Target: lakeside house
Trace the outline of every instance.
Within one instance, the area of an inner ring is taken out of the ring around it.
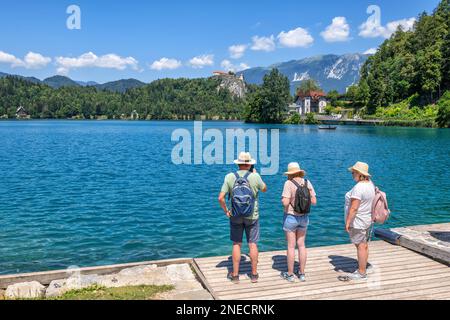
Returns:
[[[16,111],[16,118],[19,119],[29,119],[30,117],[30,116],[26,110],[23,106],[19,106]]]
[[[295,108],[297,112],[301,115],[305,115],[309,113],[324,113],[327,103],[326,94],[322,91],[310,91],[306,93],[299,92],[295,100]]]

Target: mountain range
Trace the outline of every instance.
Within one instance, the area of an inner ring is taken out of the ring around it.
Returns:
[[[276,68],[290,80],[291,90],[293,95],[301,82],[308,79],[315,79],[325,92],[336,90],[341,93],[345,93],[349,86],[358,82],[360,69],[370,55],[360,54],[353,54],[335,55],[331,54],[316,56],[299,60],[295,60],[274,64],[268,67],[259,67],[247,69],[237,73],[237,75],[243,74],[246,82],[253,84],[262,84],[264,76],[269,73],[272,69]],[[34,77],[26,77],[15,75],[33,83],[41,83],[46,84],[54,88],[67,87],[93,86],[100,90],[105,90],[123,93],[129,89],[133,88],[142,87],[145,83],[135,79],[124,79],[101,84],[91,81],[85,82],[79,81],[75,81],[67,77],[59,75],[47,78],[42,81]],[[0,78],[10,75],[0,72]]]
[[[79,81],[75,81],[67,77],[58,75],[47,78],[42,81],[36,78],[32,77],[26,77],[18,75],[11,75],[6,73],[0,72],[0,78],[8,76],[15,76],[34,83],[40,83],[45,84],[53,88],[70,87],[82,87],[90,86],[95,87],[100,90],[106,90],[110,91],[123,93],[129,89],[145,86],[145,83],[135,79],[124,79],[116,81],[109,82],[102,84],[95,82],[91,81],[85,82]]]
[[[238,75],[243,74],[246,82],[253,84],[262,84],[264,76],[269,73],[272,69],[276,68],[289,79],[291,87],[291,92],[293,95],[301,82],[308,79],[312,79],[316,80],[322,89],[326,92],[336,90],[341,93],[345,93],[348,87],[358,82],[360,77],[360,69],[370,55],[360,54],[352,54],[336,55],[330,54],[316,56],[299,60],[293,60],[286,62],[274,64],[268,67],[259,67],[247,69],[237,73]]]

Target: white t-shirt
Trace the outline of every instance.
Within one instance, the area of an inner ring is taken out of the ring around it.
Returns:
[[[372,205],[375,195],[375,185],[371,182],[360,182],[355,185],[353,189],[348,192],[345,197],[345,219],[347,219],[348,213],[351,203],[351,199],[356,199],[361,201],[359,208],[357,212],[354,220],[351,227],[355,229],[367,229],[371,226],[372,222]]]

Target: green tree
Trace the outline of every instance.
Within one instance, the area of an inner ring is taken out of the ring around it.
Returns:
[[[271,123],[281,123],[286,115],[287,108],[292,99],[290,92],[290,84],[288,78],[281,74],[277,69],[273,69],[270,73],[265,76],[263,82],[262,86],[249,95],[246,106],[245,119],[248,122]]]
[[[305,95],[309,93],[311,91],[320,91],[322,90],[317,82],[313,79],[307,79],[309,80],[302,81],[298,88],[296,92],[298,97],[300,95]]]

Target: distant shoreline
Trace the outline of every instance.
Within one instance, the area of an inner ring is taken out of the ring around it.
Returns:
[[[329,125],[328,121],[320,121],[315,124],[297,124],[275,123],[246,123],[245,120],[215,120],[211,119],[203,120],[200,119],[196,120],[185,120],[163,119],[149,119],[151,120],[143,119],[136,120],[126,119],[56,119],[50,118],[48,119],[34,118],[28,119],[0,119],[0,122],[26,122],[37,121],[41,122],[48,121],[62,121],[85,122],[158,122],[193,122],[197,121],[218,123],[221,122],[227,123],[236,122],[244,124],[265,125],[263,124],[272,125],[303,126],[308,126]],[[422,125],[425,123],[421,120],[414,121],[394,120],[378,119],[378,122],[371,122],[371,121],[362,119],[361,121],[342,121],[330,125],[337,126],[361,126],[366,127],[370,126],[375,127],[405,127],[418,128],[437,129],[439,128],[431,125]]]

